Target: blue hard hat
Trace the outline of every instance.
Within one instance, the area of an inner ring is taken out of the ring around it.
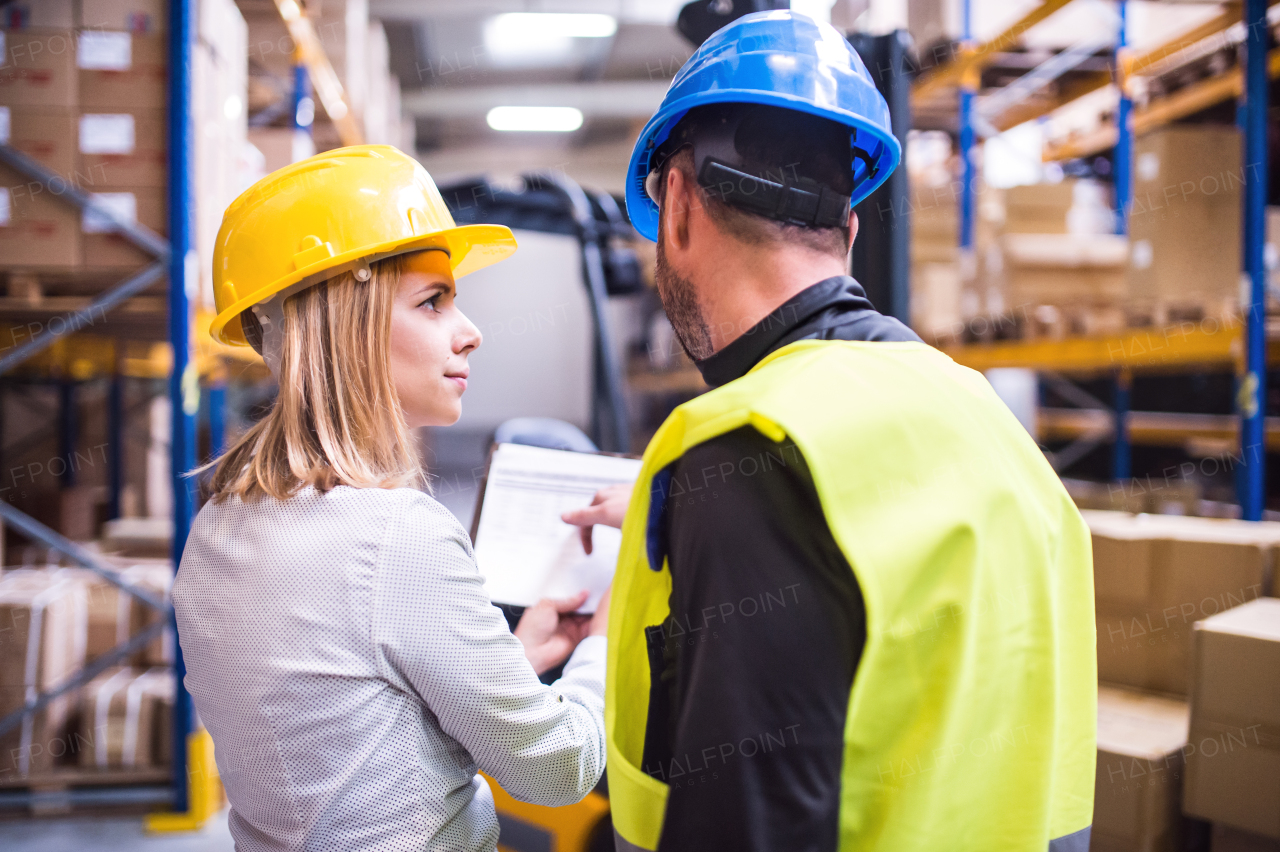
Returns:
[[[714,33],[681,68],[673,80],[656,114],[649,120],[637,140],[629,166],[626,194],[627,211],[635,230],[652,241],[657,239],[659,210],[644,190],[654,153],[689,109],[716,103],[758,104],[797,110],[847,125],[853,132],[850,143],[866,155],[853,160],[853,188],[850,205],[858,204],[887,179],[900,161],[901,149],[891,130],[889,109],[853,46],[834,28],[788,10],[748,14]]]

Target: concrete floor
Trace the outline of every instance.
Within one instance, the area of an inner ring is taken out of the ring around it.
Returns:
[[[92,816],[0,821],[0,848],[8,852],[129,852],[233,852],[235,847],[227,826],[226,811],[209,821],[201,831],[188,834],[162,835],[149,835],[143,832],[142,816]]]

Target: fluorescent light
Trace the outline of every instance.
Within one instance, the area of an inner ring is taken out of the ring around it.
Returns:
[[[497,67],[511,67],[553,65],[569,59],[574,54],[574,39],[611,37],[617,30],[616,20],[611,15],[594,13],[504,13],[488,19],[484,25],[484,45],[490,62]]]
[[[497,35],[509,36],[528,41],[555,37],[576,38],[599,38],[613,36],[617,29],[616,20],[612,15],[595,13],[504,13],[496,16],[486,24],[486,31],[490,30]]]
[[[568,132],[578,129],[583,124],[583,113],[574,107],[520,106],[499,106],[488,111],[486,119],[490,128],[501,131]]]

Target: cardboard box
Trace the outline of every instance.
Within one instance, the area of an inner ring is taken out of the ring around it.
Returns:
[[[1098,306],[1117,304],[1124,298],[1127,242],[1124,237],[1113,235],[1093,235],[1022,233],[1005,235],[1000,238],[1002,253],[1001,274],[1007,303],[1011,306],[1033,305]]]
[[[167,0],[80,0],[80,26],[91,29],[123,31],[142,35],[162,32],[167,29]]]
[[[1280,841],[1243,831],[1221,824],[1213,824],[1210,845],[1211,852],[1280,852]]]
[[[0,718],[20,708],[30,694],[50,688],[84,665],[87,621],[87,605],[84,585],[73,579],[46,571],[14,570],[0,576]],[[65,736],[75,700],[66,694],[49,703],[41,712],[33,714],[20,726],[0,735],[0,780],[46,770],[70,748]]]
[[[109,112],[83,112],[78,116],[76,134],[80,165],[77,171],[95,177],[95,184],[123,187],[163,187],[167,185],[167,124],[165,111],[134,109]]]
[[[1098,750],[1091,852],[1181,852],[1184,825],[1179,806],[1182,788],[1188,727],[1188,709],[1185,702],[1123,690],[1101,687],[1098,696]]]
[[[78,70],[80,105],[84,112],[107,112],[136,109],[149,110],[163,110],[167,102],[167,38],[161,35],[134,35],[127,32],[84,30],[78,33],[76,56]]]
[[[1240,135],[1235,127],[1211,125],[1175,125],[1136,138],[1134,156],[1134,200],[1129,219],[1130,259],[1128,282],[1130,302],[1139,306],[1184,302],[1217,302],[1238,299],[1241,259],[1241,191],[1247,176],[1242,168]]]
[[[74,0],[17,0],[0,8],[0,28],[8,30],[20,30],[34,28],[48,28],[69,29],[76,26]]]
[[[1186,813],[1280,841],[1280,676],[1280,599],[1262,598],[1199,622],[1194,626],[1195,679],[1191,697],[1191,732],[1184,803]]]
[[[78,210],[38,182],[30,181],[0,165],[0,266],[7,269],[65,271],[77,269],[81,263],[81,216]]]
[[[76,164],[75,149],[75,114],[72,110],[56,108],[0,106],[0,144],[10,145],[47,168],[69,179],[73,176]]]
[[[18,31],[0,31],[0,105],[39,107],[76,107],[78,100],[78,78],[76,64],[76,33],[70,29],[34,29]]]
[[[164,766],[171,762],[172,714],[174,695],[174,674],[167,668],[138,669],[127,667],[109,668],[85,686],[81,694],[79,756],[81,766],[102,769],[113,769]]]
[[[1011,187],[1005,190],[1006,204],[1006,214],[1004,228],[1005,233],[1037,234],[1068,234],[1068,214],[1073,204],[1075,181],[1065,180],[1056,184],[1040,184]]]
[[[943,344],[960,342],[964,326],[962,307],[963,284],[957,264],[951,263],[915,263],[911,270],[912,295],[911,302],[911,327],[927,340],[936,340]]]
[[[82,266],[86,269],[135,269],[154,261],[153,257],[139,248],[122,235],[112,230],[105,220],[88,212],[79,214],[79,222],[82,235],[83,257]],[[92,194],[105,200],[126,218],[141,224],[162,235],[167,232],[167,190],[162,188],[116,187],[95,187]]]
[[[1214,519],[1148,515],[1134,516],[1115,512],[1083,511],[1093,536],[1099,679],[1104,682],[1181,695],[1189,690],[1193,623],[1262,596],[1269,574],[1271,549],[1280,538],[1280,522],[1252,523]]]

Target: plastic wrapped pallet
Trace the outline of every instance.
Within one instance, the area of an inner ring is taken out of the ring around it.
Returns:
[[[79,568],[61,568],[58,573],[81,582],[85,586],[87,605],[87,636],[85,656],[87,662],[92,662],[159,620],[160,614],[144,602],[111,584],[94,572]],[[139,587],[159,599],[166,599],[172,576],[172,563],[167,560],[124,560],[114,557],[104,557],[117,565],[122,579]],[[140,649],[127,661],[140,665],[171,665],[174,657],[172,633],[167,628],[161,636]]]
[[[85,585],[72,577],[52,571],[20,569],[0,575],[0,719],[18,710],[29,700],[56,685],[83,666],[87,641],[87,602]],[[50,702],[42,711],[26,715],[21,724],[0,735],[0,780],[44,771],[67,752],[66,726],[73,710],[74,699],[66,694]]]
[[[106,557],[121,568],[120,575],[121,579],[150,593],[155,597],[167,600],[173,580],[173,568],[171,560],[159,559],[134,559],[126,560],[115,557]],[[131,595],[118,593],[118,624],[127,624],[128,636],[136,635],[162,619],[160,612]],[[168,665],[174,662],[174,643],[172,631],[167,628],[133,656],[134,665],[147,666]]]
[[[174,683],[172,671],[166,668],[139,669],[127,667],[107,669],[81,690],[79,755],[81,766],[102,769],[122,769],[165,766],[171,762],[172,718]]]

